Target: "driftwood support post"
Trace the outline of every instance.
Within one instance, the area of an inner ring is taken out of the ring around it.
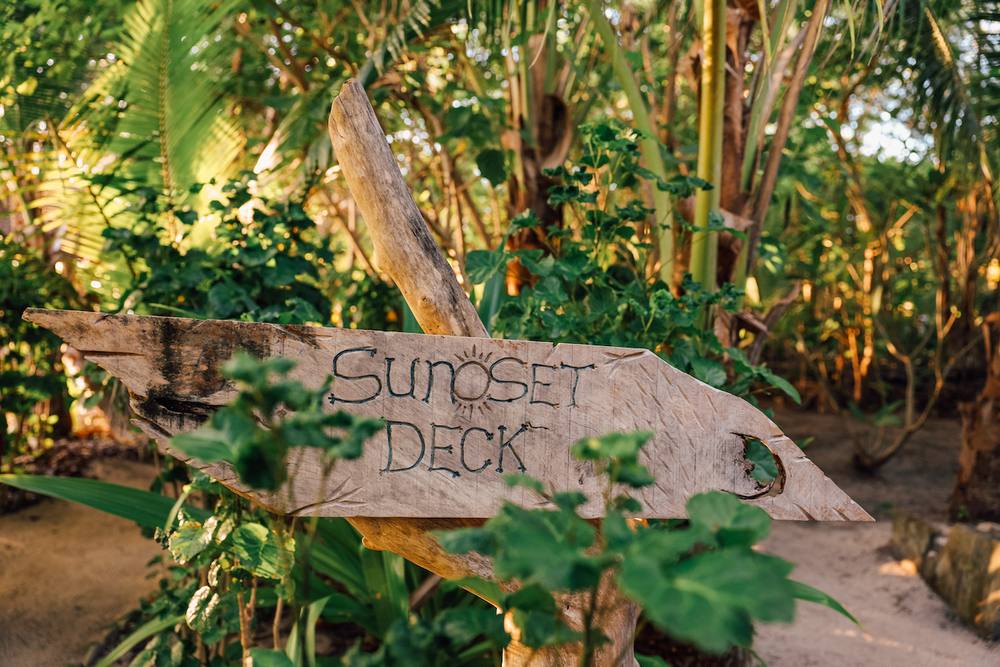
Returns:
[[[341,94],[334,100],[329,122],[329,131],[336,156],[363,217],[375,250],[374,263],[393,278],[425,333],[434,334],[486,338],[490,336],[432,236],[400,172],[399,167],[362,86],[352,78],[343,87]]]
[[[329,131],[337,160],[362,213],[375,250],[375,264],[395,281],[421,327],[428,334],[489,338],[489,334],[432,237],[404,179],[362,85],[351,78],[343,87],[339,96],[334,99],[329,120]],[[456,556],[445,553],[427,530],[454,529],[482,522],[451,519],[436,520],[352,518],[351,523],[365,536],[364,543],[371,548],[392,551],[447,579],[473,575],[493,579],[488,559],[476,555]],[[600,608],[605,610],[599,624],[611,642],[600,650],[595,665],[637,667],[632,648],[639,608],[623,596],[609,579],[602,585]],[[504,652],[504,666],[575,664],[580,650],[572,646],[534,652],[517,642],[516,638]],[[562,600],[566,621],[580,629],[589,603],[588,595],[565,595]],[[516,629],[508,622],[508,631]]]

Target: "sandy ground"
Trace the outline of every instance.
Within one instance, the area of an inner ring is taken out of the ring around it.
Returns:
[[[1000,667],[1000,645],[981,641],[963,627],[918,576],[909,576],[895,563],[886,547],[890,537],[889,508],[898,505],[942,521],[955,477],[959,447],[957,420],[932,420],[899,455],[874,477],[860,478],[850,467],[852,422],[834,416],[778,412],[777,423],[796,441],[815,436],[805,452],[837,483],[880,521],[866,524],[776,522],[763,548],[799,564],[793,577],[833,595],[858,618],[864,630],[824,607],[802,602],[794,625],[761,627],[754,649],[770,667],[940,667],[957,665]],[[153,582],[146,579],[148,559],[163,552],[154,542],[142,539],[135,525],[71,503],[51,500],[0,519],[0,667],[59,667],[81,661],[89,644],[100,639],[107,624],[136,606],[138,598],[154,588]],[[101,479],[146,488],[153,472],[149,466],[121,460],[100,461],[95,471]]]
[[[841,666],[900,667],[939,667],[951,666],[1000,667],[1000,645],[983,641],[964,628],[940,598],[930,590],[919,576],[907,574],[893,559],[888,548],[891,530],[888,512],[892,506],[905,507],[931,519],[944,520],[956,474],[959,449],[959,420],[932,420],[901,452],[873,477],[859,477],[850,467],[851,436],[848,430],[855,427],[850,421],[828,415],[779,412],[775,421],[797,442],[814,435],[815,439],[804,450],[837,484],[875,517],[878,522],[849,524],[776,522],[762,549],[798,564],[792,577],[826,592],[843,604],[860,622],[864,630],[826,607],[800,602],[795,623],[789,626],[761,626],[754,648],[769,667]]]
[[[841,666],[900,667],[938,667],[953,666],[1000,667],[1000,647],[980,640],[957,621],[943,601],[917,575],[907,575],[883,546],[889,542],[890,524],[844,525],[783,523],[776,525],[763,548],[798,564],[792,577],[828,593],[841,603],[857,618],[863,629],[831,610],[811,603],[799,603],[796,621],[791,626],[765,626],[760,628],[754,647],[769,667]]]
[[[136,524],[77,504],[60,500],[46,499],[39,504],[10,515],[0,516],[0,667],[62,667],[68,663],[81,663],[89,645],[101,639],[108,624],[137,606],[141,596],[155,589],[155,583],[146,579],[148,560],[163,552],[156,543],[142,537]],[[151,466],[118,459],[95,462],[91,471],[105,481],[147,489],[155,473]]]

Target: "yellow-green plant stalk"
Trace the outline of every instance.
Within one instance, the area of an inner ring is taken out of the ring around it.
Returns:
[[[699,190],[695,196],[694,226],[702,229],[694,232],[692,239],[690,267],[694,279],[702,284],[703,289],[714,291],[717,262],[717,233],[703,230],[709,226],[709,212],[719,207],[720,193],[724,102],[725,90],[726,24],[725,15],[726,7],[725,0],[705,0],[702,12],[703,61],[701,71],[701,88],[699,118],[699,143],[697,169],[697,176],[712,183],[715,187],[711,190]]]

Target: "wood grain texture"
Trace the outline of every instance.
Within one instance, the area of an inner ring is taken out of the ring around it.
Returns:
[[[351,191],[363,216],[375,250],[374,262],[395,281],[425,333],[488,338],[489,334],[456,278],[454,272],[431,235],[399,169],[398,165],[361,84],[352,79],[345,83],[339,96],[334,99],[329,120],[329,132],[335,153]]]
[[[642,518],[683,518],[687,498],[710,489],[734,492],[778,519],[871,520],[867,513],[829,480],[767,417],[745,401],[715,389],[675,369],[648,351],[635,349],[279,325],[59,311],[30,310],[24,317],[51,330],[125,383],[141,426],[170,453],[169,436],[198,427],[213,410],[232,399],[236,388],[219,374],[219,367],[239,348],[260,356],[282,355],[299,362],[291,376],[315,388],[331,373],[334,377],[327,408],[386,419],[389,427],[368,441],[363,458],[339,463],[326,484],[327,497],[316,497],[321,485],[312,451],[293,452],[288,464],[295,472],[295,493],[251,494],[262,505],[279,513],[312,514],[352,517],[482,518],[494,515],[505,498],[527,507],[544,506],[541,498],[525,488],[507,489],[502,474],[519,471],[543,480],[557,491],[579,490],[594,500],[580,509],[585,518],[601,516],[604,481],[570,455],[569,446],[576,440],[615,431],[650,430],[656,432],[641,458],[658,482],[632,494],[643,506]],[[746,435],[758,438],[770,447],[785,475],[766,487],[752,480],[744,453]],[[246,494],[226,466],[192,463],[218,479]]]

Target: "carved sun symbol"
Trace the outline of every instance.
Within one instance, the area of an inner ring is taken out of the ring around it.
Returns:
[[[455,355],[461,363],[454,371],[454,376],[452,393],[453,399],[460,403],[462,412],[467,411],[470,419],[477,408],[481,414],[485,414],[484,409],[489,410],[494,409],[487,401],[489,389],[493,381],[490,367],[487,365],[493,353],[485,354],[481,351],[477,353],[477,349],[474,344],[471,353],[465,352]]]

